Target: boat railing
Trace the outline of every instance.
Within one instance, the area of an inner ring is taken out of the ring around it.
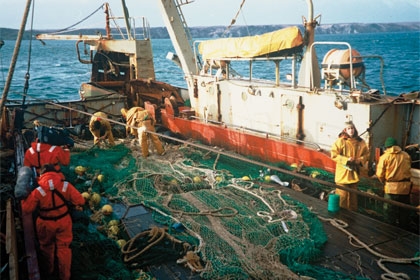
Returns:
[[[321,71],[322,77],[325,81],[324,89],[331,88],[333,87],[329,84],[333,79],[340,80],[338,84],[338,89],[342,92],[344,92],[343,85],[347,85],[349,88],[349,93],[356,91],[361,93],[363,92],[371,97],[375,94],[379,93],[379,90],[370,87],[365,80],[365,61],[371,59],[379,61],[379,82],[383,91],[383,95],[387,95],[386,89],[383,76],[384,68],[384,61],[382,56],[376,55],[360,55],[357,51],[353,49],[349,43],[345,42],[334,42],[326,41],[324,42],[315,42],[312,44],[310,49],[311,55],[314,55],[316,45],[339,45],[347,47],[347,52],[336,53],[342,55],[334,56],[332,52],[331,57],[327,56],[333,51],[343,51],[338,49],[330,49],[324,57],[321,67]],[[345,69],[345,73],[349,75],[349,77],[342,77],[340,72]]]
[[[226,76],[225,79],[230,79],[230,77],[234,77],[242,79],[246,79],[249,81],[254,81],[260,79],[253,76],[253,70],[254,62],[261,62],[265,61],[274,63],[275,65],[275,85],[280,86],[280,62],[285,61],[291,61],[291,73],[287,73],[286,78],[291,81],[291,82],[286,85],[294,87],[296,86],[296,68],[298,55],[294,53],[295,54],[281,55],[264,55],[256,57],[213,57],[202,62],[196,61],[197,72],[201,75],[212,77],[221,77],[221,71]],[[248,77],[239,73],[245,68],[241,67],[239,70],[232,67],[232,62],[248,62],[247,70]],[[195,57],[200,57],[198,54],[198,44],[203,40],[194,41],[194,53]],[[266,81],[271,79],[262,79]]]
[[[332,87],[331,81],[336,80],[340,80],[338,87],[341,92],[343,89],[343,84],[347,85],[351,91],[357,90],[357,85],[361,89],[367,89],[372,91],[364,79],[365,66],[364,63],[365,59],[378,59],[380,62],[380,69],[379,74],[380,82],[384,93],[386,96],[386,91],[383,78],[384,61],[382,57],[377,55],[360,55],[357,51],[353,49],[349,43],[345,42],[333,42],[328,41],[324,42],[314,42],[311,46],[310,51],[312,55],[315,53],[315,46],[320,45],[338,45],[345,46],[348,50],[330,49],[325,55],[321,67],[322,78],[325,80],[325,88]],[[356,78],[359,83],[359,86],[356,82]],[[345,75],[341,75],[344,70]]]
[[[349,51],[349,62],[351,61],[352,62],[354,57],[353,56],[352,48],[350,44],[346,42],[338,42],[327,41],[323,42],[315,42],[311,45],[310,50],[310,57],[313,57],[315,50],[314,51],[315,46],[320,45],[337,45],[346,46]],[[355,90],[356,86],[355,78],[353,74],[353,63],[349,63],[349,65],[350,73],[349,71],[350,76],[348,80],[350,81],[350,88]],[[337,77],[339,76],[338,71],[341,69],[337,68],[333,68],[335,69],[322,69],[322,75],[324,79],[327,74],[334,72],[333,75]],[[313,79],[313,76],[311,76],[311,79]],[[313,80],[312,83],[314,82]]]
[[[380,63],[380,67],[379,76],[380,82],[383,89],[383,94],[387,96],[386,89],[383,76],[384,64],[384,60],[382,56],[376,55],[364,55],[360,57],[363,59],[378,59]]]
[[[121,28],[119,24],[118,23],[119,21],[123,21],[126,19],[123,17],[111,17],[111,19],[115,22],[116,26],[112,29],[116,31],[116,33],[112,32],[111,34],[113,38],[117,38],[128,39],[130,38],[135,39],[141,39],[146,40],[151,38],[151,34],[150,27],[149,23],[146,17],[141,17],[137,18],[131,17],[128,19],[130,26],[130,30],[127,30],[127,28]],[[141,26],[137,26],[136,23],[136,19],[139,19],[141,22]]]

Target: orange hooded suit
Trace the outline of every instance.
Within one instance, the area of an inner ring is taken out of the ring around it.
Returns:
[[[53,275],[54,267],[55,251],[57,256],[59,273],[59,278],[65,280],[70,279],[72,253],[70,247],[73,238],[72,229],[72,221],[67,203],[77,206],[84,205],[85,201],[83,197],[71,183],[63,181],[61,173],[53,171],[47,171],[41,175],[39,181],[39,187],[33,190],[27,198],[23,200],[21,204],[23,213],[32,213],[38,207],[39,213],[36,222],[36,229],[40,247],[40,254],[44,271],[49,275]]]

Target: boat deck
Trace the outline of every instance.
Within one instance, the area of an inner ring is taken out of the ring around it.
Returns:
[[[152,213],[150,210],[141,205],[131,206],[127,208],[121,205],[115,209],[117,214],[122,214],[122,222],[130,239],[135,237],[138,234],[149,229],[154,226],[163,227],[153,220]],[[200,279],[199,274],[193,272],[185,266],[177,264],[173,261],[165,261],[147,266],[147,270],[157,279],[163,279],[196,280]]]
[[[408,259],[418,257],[420,253],[420,236],[411,232],[405,230],[382,222],[361,214],[342,209],[335,213],[328,212],[327,207],[327,202],[287,188],[280,187],[282,192],[289,195],[305,204],[321,217],[328,219],[337,219],[342,221],[348,225],[343,229],[345,232],[332,225],[330,220],[323,221],[324,229],[327,234],[328,238],[324,248],[323,255],[316,264],[326,268],[341,271],[346,274],[373,279],[381,279],[381,276],[386,272],[379,267],[378,261],[387,257],[396,259],[403,263],[399,263],[383,262],[383,265],[393,273],[404,273],[411,279],[420,279],[420,263],[404,263],[404,259]],[[355,239],[351,241],[347,232],[359,240],[374,252],[369,252],[366,247],[361,246]]]
[[[324,226],[328,239],[323,250],[323,254],[314,265],[340,272],[357,277],[371,279],[380,279],[386,272],[380,266],[384,266],[391,273],[405,273],[408,277],[396,279],[420,279],[420,268],[419,263],[405,262],[406,259],[418,257],[420,249],[419,244],[420,239],[418,235],[388,224],[373,219],[367,216],[342,209],[336,213],[330,213],[327,209],[327,202],[284,187],[280,187],[282,192],[307,205],[314,213],[318,214]],[[128,207],[122,220],[129,236],[132,237],[141,232],[148,229],[150,225],[156,225],[150,212],[142,205]],[[183,266],[168,262],[156,267],[152,266],[148,269],[160,277],[168,277],[172,275],[179,275],[180,279],[200,279],[199,274],[193,273]],[[343,221],[348,226],[340,230],[331,223],[334,219]],[[383,261],[383,265],[377,262],[388,257],[396,259],[396,263]],[[349,235],[353,236],[352,241]]]

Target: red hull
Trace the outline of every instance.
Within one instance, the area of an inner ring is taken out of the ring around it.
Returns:
[[[207,145],[222,147],[227,150],[246,156],[248,156],[266,162],[276,163],[277,162],[298,163],[303,163],[305,166],[319,168],[333,173],[335,169],[335,163],[328,155],[323,152],[300,145],[266,137],[262,137],[246,133],[240,129],[230,129],[225,126],[202,122],[185,118],[175,117],[171,114],[168,114],[166,110],[162,110],[162,122],[164,126],[173,132],[181,134],[183,137],[198,140]]]

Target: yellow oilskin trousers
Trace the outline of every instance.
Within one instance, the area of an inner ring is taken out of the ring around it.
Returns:
[[[148,139],[150,139],[154,146],[158,155],[162,155],[164,152],[164,148],[157,135],[149,133],[148,132],[148,131],[153,132],[155,132],[154,126],[152,124],[151,120],[146,120],[142,122],[142,124],[138,129],[138,135],[139,143],[141,147],[143,157],[147,158],[149,154],[149,150]]]
[[[339,195],[340,199],[340,207],[343,208],[348,209],[352,211],[357,211],[358,209],[358,204],[357,193],[347,191],[336,188],[335,193]],[[356,190],[358,189],[358,185],[359,184],[356,183],[352,184],[337,184],[337,185],[345,187]]]

